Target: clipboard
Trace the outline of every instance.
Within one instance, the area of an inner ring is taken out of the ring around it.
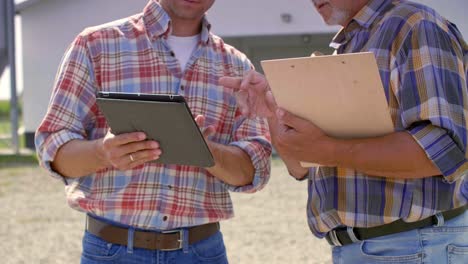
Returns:
[[[385,135],[393,132],[394,128],[375,58],[372,52],[358,53],[273,60],[267,60],[261,61],[262,67],[276,101],[279,106],[299,116],[312,122],[323,130],[328,135],[338,138],[348,139],[373,137]],[[316,164],[301,162],[304,167],[318,166]]]
[[[113,133],[117,135],[124,133],[140,131],[145,132],[149,140],[155,140],[159,142],[162,150],[162,154],[159,159],[151,162],[166,164],[186,165],[202,167],[210,167],[214,165],[214,159],[194,118],[183,96],[179,95],[157,94],[125,93],[113,92],[98,92],[97,97],[97,103]]]

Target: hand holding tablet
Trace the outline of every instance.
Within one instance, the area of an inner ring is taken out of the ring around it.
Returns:
[[[210,167],[214,165],[214,160],[201,132],[194,119],[183,97],[179,95],[153,94],[123,93],[111,92],[99,92],[97,96],[97,103],[100,109],[103,113],[113,133],[117,135],[119,134],[140,131],[144,132],[148,139],[159,142],[162,152],[160,158],[152,162],[168,164],[186,165],[204,167]]]

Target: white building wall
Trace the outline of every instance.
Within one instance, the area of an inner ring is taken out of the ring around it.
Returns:
[[[23,65],[22,67],[23,60],[22,55],[23,51],[22,49],[23,45],[21,31],[22,25],[20,16],[15,16],[15,46],[16,68],[16,74],[17,79],[16,88],[19,93],[23,90]],[[11,75],[9,66],[7,66],[3,72],[4,73],[0,73],[0,100],[6,100],[10,98],[10,93],[11,89],[10,82],[10,77]]]
[[[326,33],[338,31],[339,27],[331,27],[324,24],[320,15],[316,12],[311,0],[218,0],[209,13],[213,26],[214,31],[223,36],[239,36],[272,35],[299,34],[308,33]],[[283,20],[282,15],[290,15],[291,21],[288,23]]]
[[[85,27],[99,24],[140,12],[148,0],[41,0],[40,2],[22,11],[24,72],[24,89],[23,93],[24,111],[24,123],[26,132],[34,132],[46,111],[57,68],[64,51],[78,33]],[[335,32],[338,28],[325,26],[320,17],[315,10],[310,0],[217,0],[208,14],[215,33],[222,36],[236,37],[262,35],[309,34],[314,33]],[[468,8],[468,0],[418,0],[433,7],[458,25],[464,36],[468,39],[468,26],[467,19],[464,13]],[[291,15],[289,24],[283,20],[282,15]]]
[[[262,35],[316,33],[334,32],[339,28],[326,26],[317,12],[316,12],[311,0],[217,0],[210,12],[210,17],[216,32],[223,36],[239,36]],[[431,7],[457,25],[464,36],[468,40],[468,20],[467,16],[468,8],[468,0],[411,0],[422,3]],[[281,14],[292,14],[291,23],[284,23],[281,18]]]

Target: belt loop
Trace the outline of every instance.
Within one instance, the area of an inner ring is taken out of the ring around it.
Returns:
[[[187,228],[182,228],[182,237],[179,238],[182,239],[182,245],[183,253],[185,254],[189,253],[189,229]]]
[[[439,227],[444,226],[445,222],[444,216],[443,216],[442,212],[440,212],[435,215],[435,216],[437,220],[437,224],[433,226],[435,227]]]
[[[134,237],[135,229],[133,227],[129,227],[128,230],[128,234],[127,249],[127,253],[129,254],[133,254]]]
[[[338,238],[336,233],[336,229],[333,229],[329,231],[330,238],[332,242],[333,246],[343,246],[343,245]]]
[[[347,233],[350,238],[351,239],[353,243],[361,241],[356,237],[355,231],[354,233],[354,228],[352,227],[347,227]]]

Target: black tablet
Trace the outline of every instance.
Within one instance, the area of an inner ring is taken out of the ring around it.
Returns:
[[[116,92],[98,92],[97,97],[97,103],[113,133],[117,135],[119,134],[140,131],[145,132],[149,140],[156,140],[160,145],[162,150],[162,154],[159,159],[153,162],[159,163],[196,166],[203,167],[210,167],[214,165],[214,159],[194,118],[182,95],[162,94],[124,93]]]

